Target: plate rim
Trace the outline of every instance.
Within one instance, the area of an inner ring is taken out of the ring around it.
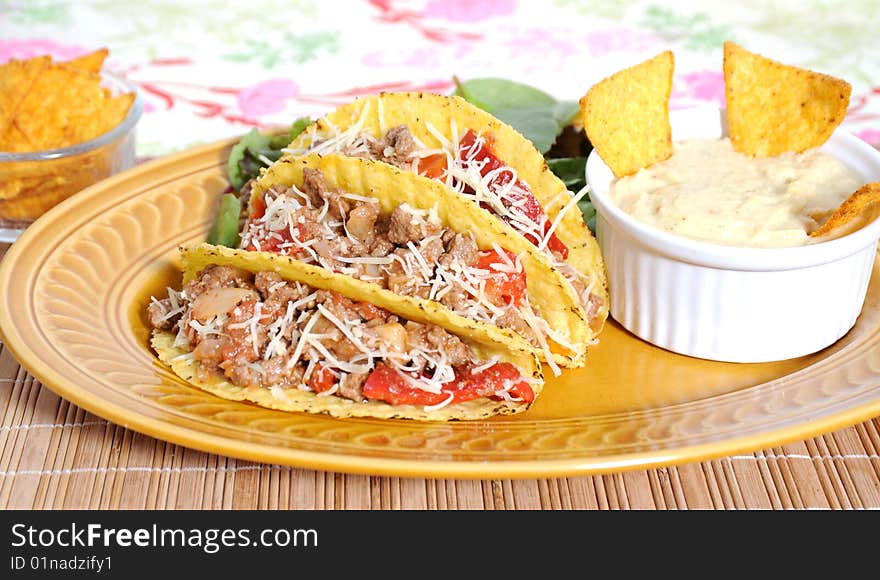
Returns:
[[[859,423],[880,414],[880,398],[801,423],[710,442],[638,452],[562,459],[538,459],[499,461],[466,461],[377,457],[348,452],[332,453],[258,443],[205,432],[152,417],[138,410],[95,397],[84,387],[64,377],[52,368],[40,364],[40,357],[29,347],[12,322],[5,301],[0,301],[0,338],[17,361],[44,386],[87,411],[116,424],[161,440],[206,452],[247,460],[334,472],[394,476],[462,479],[537,478],[578,476],[611,473],[683,464],[750,452],[809,438]],[[117,183],[151,171],[158,167],[184,162],[187,158],[195,157],[231,146],[238,138],[220,140],[146,162],[95,184],[63,202],[35,221],[9,249],[0,264],[0,289],[12,282],[13,267],[21,248],[57,216],[64,214],[70,207],[113,187]]]

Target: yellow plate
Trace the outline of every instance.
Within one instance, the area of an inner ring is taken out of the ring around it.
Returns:
[[[880,267],[876,266],[863,313],[853,331],[832,347],[811,357],[760,365],[712,363],[669,353],[636,339],[611,322],[601,335],[601,345],[590,352],[587,366],[548,381],[542,397],[524,414],[474,422],[424,424],[391,420],[347,419],[279,412],[217,398],[188,386],[163,367],[148,347],[144,310],[150,296],[180,282],[172,259],[179,244],[203,239],[219,194],[226,188],[222,170],[229,141],[158,160],[113,177],[71,198],[34,223],[12,247],[0,267],[0,331],[8,348],[43,384],[91,412],[132,429],[193,448],[253,460],[329,470],[408,476],[465,477],[548,477],[673,464],[763,448],[837,429],[880,414]]]

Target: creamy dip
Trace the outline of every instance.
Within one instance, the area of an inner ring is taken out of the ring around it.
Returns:
[[[700,240],[729,245],[759,247],[779,247],[803,245],[809,242],[808,234],[815,229],[851,194],[862,185],[862,181],[838,160],[817,150],[811,150],[801,154],[787,153],[776,157],[754,158],[735,152],[728,139],[683,141],[675,143],[673,157],[613,182],[609,193],[611,200],[623,210],[637,219],[665,231]]]

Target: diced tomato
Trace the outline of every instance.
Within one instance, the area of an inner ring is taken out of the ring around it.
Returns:
[[[439,404],[447,400],[450,394],[454,395],[451,403],[458,403],[482,397],[498,398],[496,393],[507,388],[507,392],[511,397],[530,402],[534,400],[534,393],[527,382],[523,380],[518,370],[511,363],[497,363],[475,374],[471,373],[468,366],[456,370],[456,379],[444,386],[440,394],[428,392],[411,385],[401,373],[380,362],[363,386],[363,395],[369,399],[380,400],[393,405],[409,404],[426,406]]]
[[[287,253],[280,248],[284,244],[292,242],[293,238],[289,229],[283,229],[274,232],[278,237],[265,235],[253,236],[250,239],[245,249],[249,251],[263,251],[277,253]],[[251,209],[247,223],[245,227],[245,231],[249,230],[250,224],[264,216],[267,208],[264,198],[258,195],[251,200]],[[303,232],[301,227],[298,225],[294,228],[296,240],[303,241]]]
[[[435,154],[419,159],[418,161],[417,168],[417,172],[422,175],[432,179],[437,179],[443,176],[447,168],[447,156],[444,154]]]
[[[485,291],[491,301],[496,304],[513,304],[520,307],[526,296],[527,286],[526,271],[516,272],[503,271],[493,268],[492,264],[502,264],[506,266],[506,262],[494,251],[481,252],[476,264],[478,268],[489,270],[494,276],[486,280]],[[517,255],[505,249],[501,249],[514,265],[517,260]]]
[[[485,163],[481,170],[481,175],[485,177],[492,171],[506,165],[491,151],[492,141],[491,135],[483,135],[483,139],[478,144],[476,133],[472,130],[468,130],[459,143],[462,158],[470,158]],[[515,188],[501,201],[508,208],[515,204],[518,205],[523,214],[535,223],[543,223],[545,236],[552,225],[540,204],[531,191],[528,185],[521,180],[517,179]],[[548,238],[547,246],[549,250],[560,254],[564,260],[568,257],[568,248],[558,237],[554,232]],[[509,183],[512,175],[508,172],[501,172],[495,177],[490,185],[500,189]],[[541,244],[541,240],[532,232],[523,232],[524,236],[535,245]],[[505,220],[516,228],[516,223],[509,220]]]
[[[504,166],[500,159],[492,152],[491,147],[494,142],[494,138],[488,133],[482,136],[481,142],[477,144],[477,134],[470,128],[462,138],[459,143],[460,154],[461,158],[473,159],[477,161],[486,162],[481,171],[481,175],[484,176],[494,170]]]
[[[369,321],[383,316],[387,312],[382,309],[368,302],[356,302],[355,305],[356,310],[363,320]]]
[[[510,363],[499,362],[474,374],[468,370],[458,372],[455,381],[445,388],[456,392],[455,402],[481,397],[496,397],[495,393],[509,386],[507,392],[511,397],[520,399],[525,402],[532,402],[534,398],[534,393],[530,386],[522,377],[518,369]]]
[[[332,300],[338,305],[343,308],[357,312],[363,320],[369,321],[387,314],[387,311],[370,303],[361,301],[355,301],[348,298],[337,292],[331,292]]]
[[[324,392],[332,388],[336,381],[335,376],[324,366],[320,364],[317,364],[308,380],[308,385],[314,393],[319,393]]]
[[[264,197],[260,195],[255,195],[250,200],[251,210],[249,216],[249,222],[263,217],[267,208]]]
[[[400,372],[382,363],[378,363],[375,369],[367,379],[363,386],[363,395],[369,399],[378,400],[394,405],[408,404],[413,405],[433,405],[443,402],[449,395],[432,393],[417,388],[411,385]]]

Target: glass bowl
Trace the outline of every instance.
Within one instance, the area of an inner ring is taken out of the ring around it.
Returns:
[[[0,242],[13,242],[25,227],[54,206],[85,188],[103,179],[133,166],[135,162],[135,128],[143,112],[143,103],[140,93],[134,85],[110,73],[102,72],[102,85],[115,95],[130,92],[135,93],[135,99],[122,122],[111,130],[89,141],[62,148],[32,152],[14,153],[0,152]]]

